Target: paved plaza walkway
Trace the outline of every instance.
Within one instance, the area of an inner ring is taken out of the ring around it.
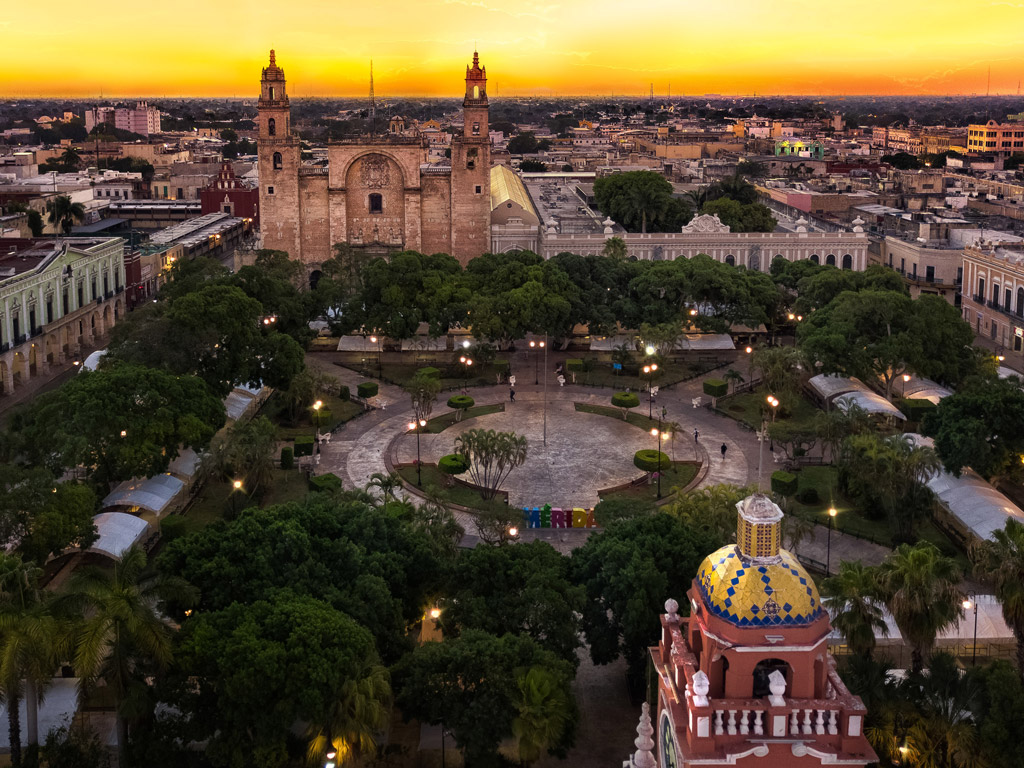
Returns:
[[[528,438],[528,462],[512,472],[505,486],[515,507],[539,505],[593,507],[598,501],[596,490],[632,480],[641,474],[632,465],[633,453],[640,448],[655,448],[652,436],[622,420],[574,411],[574,402],[609,405],[613,389],[571,385],[559,386],[553,369],[559,359],[553,354],[547,369],[547,444],[544,440],[544,380],[537,386],[523,351],[511,356],[512,371],[518,374],[515,403],[510,402],[508,385],[474,387],[468,390],[478,405],[503,403],[506,411],[465,420],[436,435],[421,434],[421,458],[428,463],[451,451],[458,432],[475,427],[514,431]],[[675,441],[663,443],[662,450],[680,461],[698,457],[708,465],[698,488],[723,483],[743,486],[758,483],[759,444],[755,433],[729,418],[692,403],[699,396],[706,405],[701,378],[661,388],[652,406],[655,419],[663,407],[666,421],[678,423],[682,428]],[[402,463],[416,459],[416,440],[406,432],[412,411],[408,395],[399,387],[382,383],[372,411],[344,425],[322,449],[318,473],[332,472],[342,478],[346,488],[363,488],[374,473],[385,472],[385,455],[394,442],[395,458]],[[833,532],[832,563],[845,559],[880,562],[888,549]],[[306,362],[354,390],[366,377],[334,363],[330,354],[309,354]],[[563,552],[583,543],[588,530],[532,529],[523,531],[524,538],[543,538]],[[827,531],[821,526],[812,537],[797,547],[799,552],[824,563]],[[450,412],[445,402],[452,392],[441,392],[431,418]],[[475,519],[469,514],[455,515],[470,536],[476,533]],[[764,487],[775,467],[770,453],[764,450]],[[646,393],[640,393],[641,405],[632,412],[647,414]],[[720,445],[728,446],[724,460]],[[695,444],[694,429],[700,434]]]

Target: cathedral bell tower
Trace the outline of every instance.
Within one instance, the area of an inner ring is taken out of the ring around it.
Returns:
[[[261,247],[286,251],[293,259],[300,256],[300,229],[298,175],[301,157],[299,141],[290,134],[290,108],[283,69],[277,66],[275,51],[270,50],[269,65],[262,69],[258,106],[258,171],[260,188],[259,203],[261,214]]]
[[[472,65],[466,68],[464,108],[464,125],[462,135],[453,138],[452,157],[452,253],[462,264],[490,250],[490,168],[489,107],[486,89],[486,68],[480,66],[478,53],[474,51]]]

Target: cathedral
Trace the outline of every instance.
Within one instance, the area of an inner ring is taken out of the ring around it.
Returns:
[[[638,730],[637,751],[624,765],[630,768],[668,768],[734,766],[757,768],[794,768],[829,765],[862,766],[877,760],[864,734],[865,709],[863,703],[846,688],[827,649],[831,626],[813,581],[793,555],[780,547],[782,512],[767,496],[758,493],[737,503],[737,543],[719,549],[704,560],[688,593],[689,617],[680,617],[676,600],[668,600],[661,621],[661,641],[650,653],[658,676],[657,714],[653,725],[646,707]]]
[[[334,243],[346,243],[382,253],[406,249],[430,253],[444,252],[455,256],[462,264],[490,250],[490,154],[486,68],[480,66],[477,52],[466,70],[462,133],[452,140],[450,164],[428,164],[428,146],[424,139],[395,132],[329,142],[327,166],[303,164],[299,138],[292,133],[285,75],[271,50],[269,65],[262,70],[258,115],[259,204],[261,219],[262,247],[287,251],[290,257],[303,263],[312,276],[331,255]]]

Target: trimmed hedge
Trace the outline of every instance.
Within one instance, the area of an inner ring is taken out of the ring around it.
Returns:
[[[619,392],[614,394],[611,399],[611,404],[616,407],[625,409],[634,408],[639,406],[639,398],[634,392]]]
[[[653,472],[668,469],[671,465],[669,457],[663,452],[652,449],[643,449],[635,453],[633,461],[634,465],[639,469],[646,472]]]
[[[934,403],[927,399],[914,398],[910,399],[903,399],[901,403],[901,410],[906,415],[908,420],[912,422],[921,422],[928,413],[937,407]]]
[[[280,463],[282,469],[286,470],[294,468],[294,451],[292,447],[285,446],[281,450]]]
[[[463,454],[450,454],[441,457],[437,464],[438,470],[449,475],[457,475],[468,471],[470,465],[468,460]]]
[[[475,400],[471,397],[467,395],[454,395],[447,402],[448,407],[455,409],[465,410],[474,406]]]
[[[797,491],[798,485],[798,478],[793,474],[783,471],[774,471],[771,476],[771,490],[779,495],[787,497],[794,495]]]
[[[431,366],[420,368],[416,371],[416,375],[419,375],[431,378],[440,379],[441,369]]]
[[[333,416],[332,412],[329,408],[323,407],[319,411],[319,425],[322,430],[330,426]],[[317,415],[315,410],[312,417],[313,424],[317,425]]]
[[[363,382],[357,385],[357,394],[360,398],[365,399],[376,396],[379,390],[378,384],[375,382]]]
[[[309,479],[309,486],[314,491],[324,491],[329,492],[342,490],[343,486],[341,478],[334,474],[330,473],[321,475],[311,476]]]
[[[313,454],[315,440],[313,436],[308,435],[306,436],[300,436],[295,438],[294,453],[295,457],[309,456]]]
[[[347,385],[341,385],[339,391],[339,399],[342,401],[349,401],[351,396],[350,389]]]
[[[566,360],[565,368],[569,371],[578,372],[585,371],[583,359],[571,358]]]
[[[725,380],[712,378],[703,380],[703,392],[712,397],[725,397],[728,393],[728,384]]]
[[[180,515],[172,515],[163,519],[160,524],[161,537],[166,543],[182,537],[188,533],[188,521]]]

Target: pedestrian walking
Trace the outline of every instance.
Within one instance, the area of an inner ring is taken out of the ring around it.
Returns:
[[[725,460],[726,455],[728,447],[725,443],[723,443],[720,449],[723,461]]]
[[[694,439],[695,443],[699,441],[699,432],[695,427],[694,432]]]
[[[515,393],[516,395],[514,388],[510,388],[509,392],[510,394],[510,402],[514,403],[515,401]]]

